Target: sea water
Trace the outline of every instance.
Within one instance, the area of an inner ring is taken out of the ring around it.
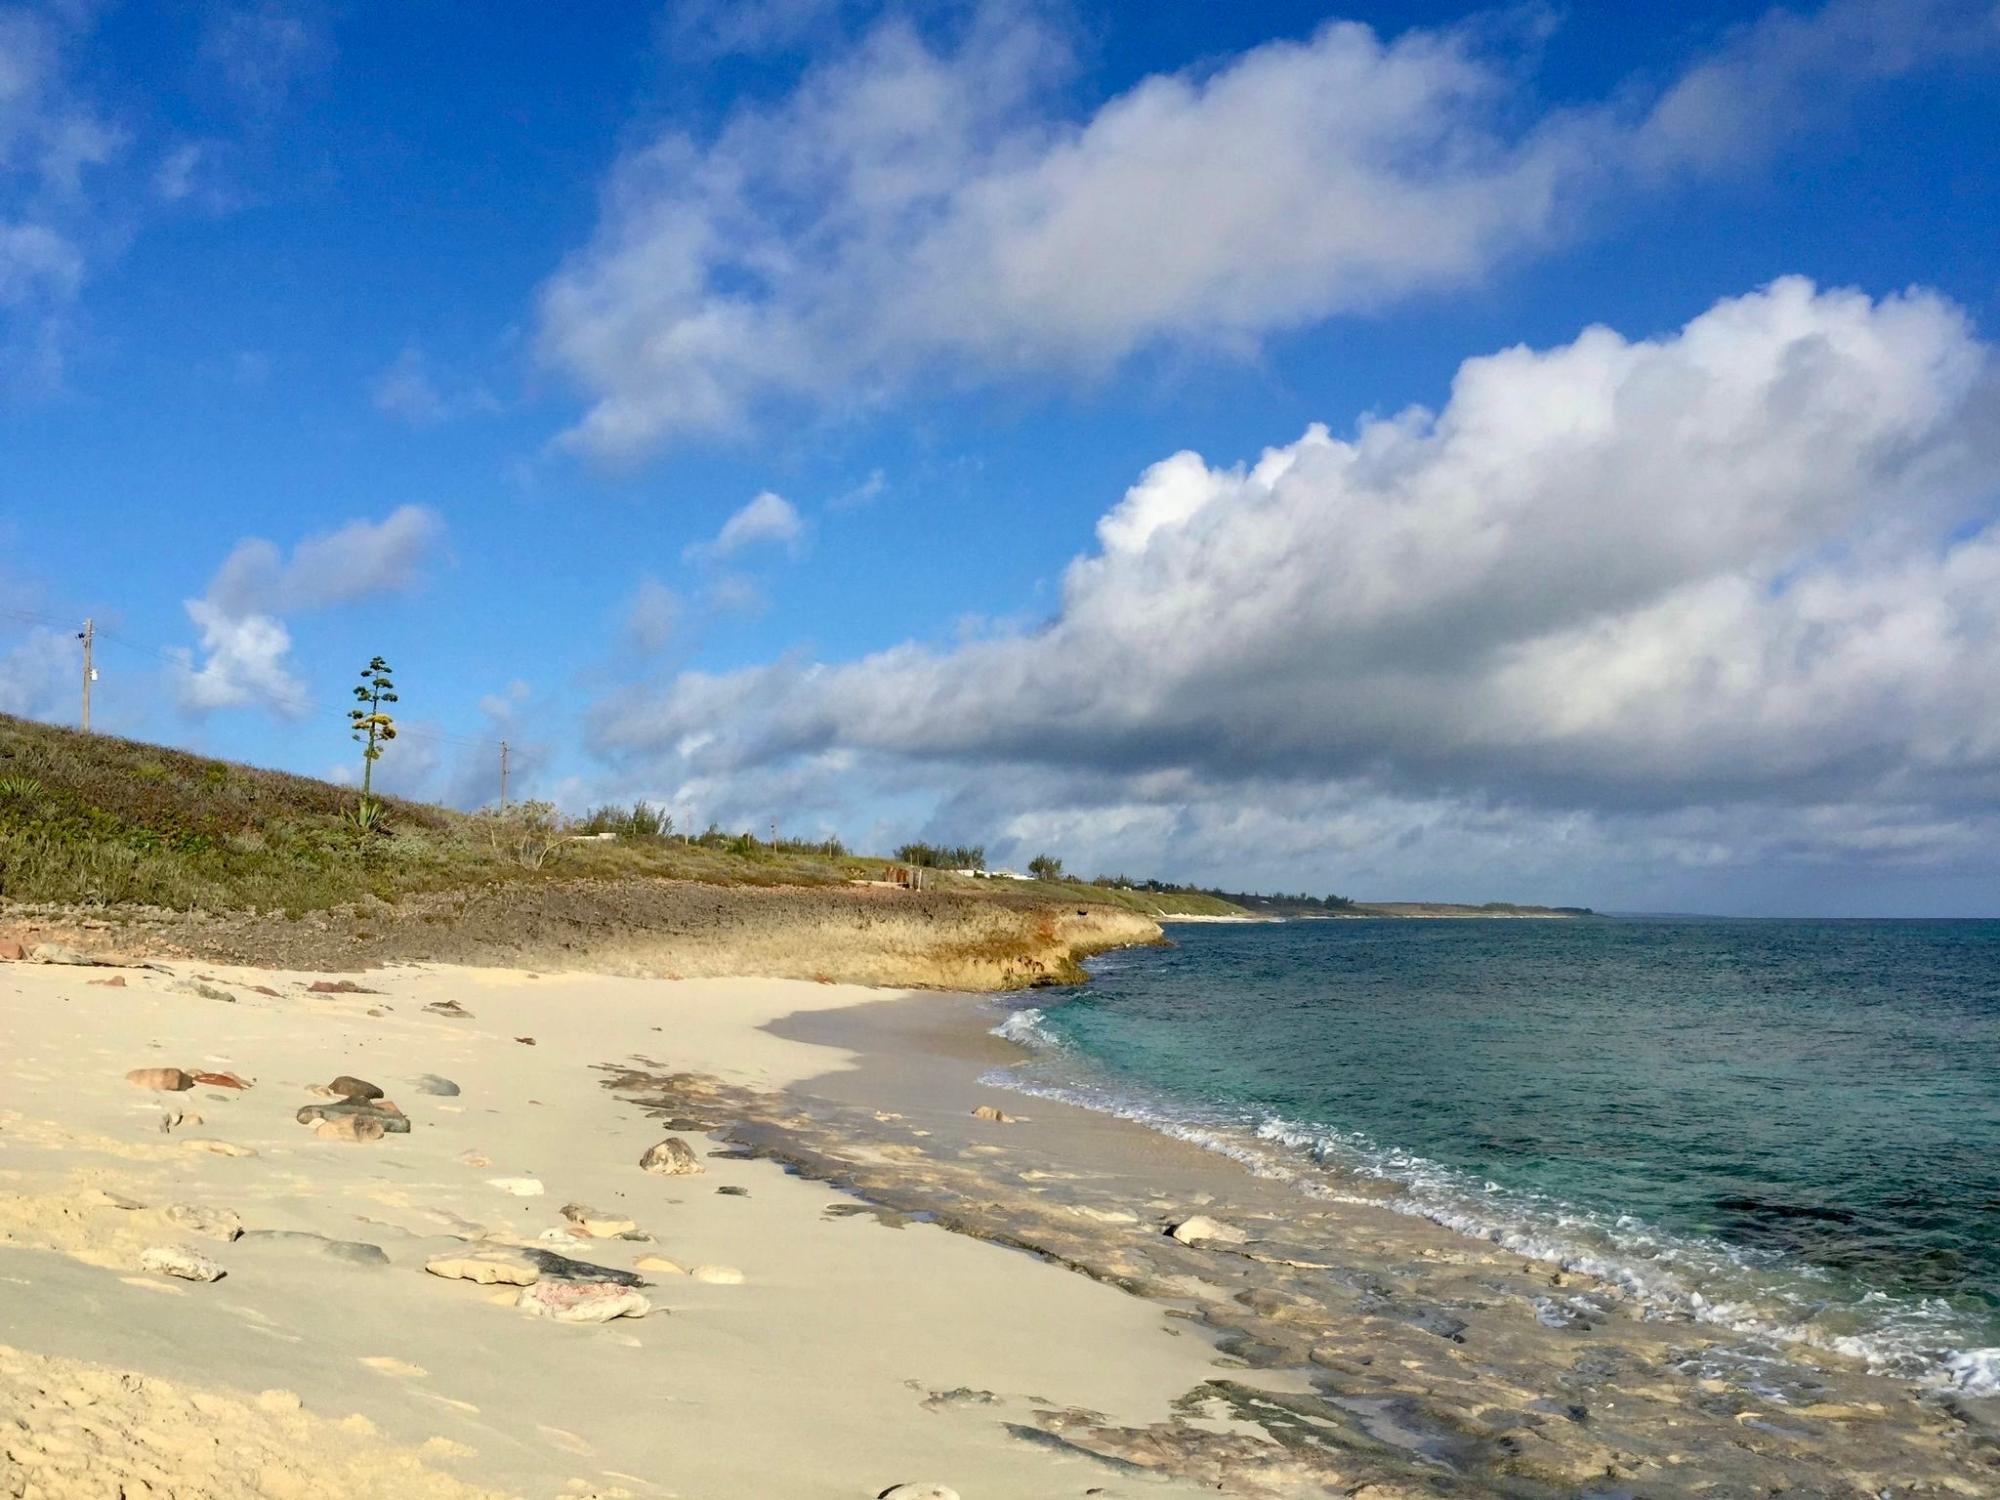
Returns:
[[[1362,1197],[1621,1283],[1646,1310],[1856,1354],[1894,1375],[1983,1397],[2000,1394],[2000,922],[1596,920],[1348,920],[1172,927],[1172,948],[1129,950],[1096,961],[1088,984],[1017,1012],[1000,1028],[1035,1054],[993,1081],[1126,1115],[1224,1152],[1319,1199]]]

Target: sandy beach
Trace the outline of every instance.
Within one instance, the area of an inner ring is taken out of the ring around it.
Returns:
[[[1208,1343],[1152,1306],[1028,1257],[918,1224],[893,1229],[767,1161],[714,1158],[702,1133],[682,1133],[703,1168],[697,1176],[650,1176],[637,1162],[667,1131],[601,1087],[605,1063],[686,1071],[769,1091],[841,1065],[840,1055],[760,1029],[777,1018],[875,1002],[889,992],[781,981],[650,982],[449,969],[371,973],[357,982],[373,993],[311,993],[306,976],[198,965],[121,969],[0,965],[0,1280],[0,1402],[12,1424],[0,1446],[0,1494],[105,1495],[115,1475],[132,1495],[263,1495],[322,1489],[424,1495],[867,1496],[901,1483],[945,1483],[967,1496],[1135,1493],[1105,1467],[1007,1434],[1040,1404],[1087,1408],[1136,1424],[1158,1420],[1209,1372]],[[579,1327],[523,1315],[514,1287],[426,1275],[426,1261],[530,1249],[628,1273],[655,1256],[695,1274],[639,1269],[649,1314]],[[343,1073],[380,1084],[411,1128],[366,1142],[320,1139],[293,1116]],[[252,1086],[160,1091],[127,1082],[128,1070],[163,1067],[237,1074]],[[155,1247],[192,1249],[227,1272],[208,1284],[142,1269]],[[629,1219],[625,1238],[580,1238],[560,1210],[587,1204],[599,1230]]]
[[[1,1495],[133,1495],[290,1495],[334,1484],[356,1494],[683,1497],[929,1495],[932,1483],[966,1499],[1196,1494],[1319,1495],[1990,1494],[1996,1437],[1979,1404],[1930,1399],[1836,1357],[1774,1360],[1707,1326],[1646,1322],[1608,1285],[1353,1197],[1315,1202],[1275,1175],[1127,1122],[981,1082],[1020,1054],[990,1031],[1007,1001],[766,979],[656,980],[434,967],[385,969],[349,979],[193,964],[124,968],[0,964],[0,1279]],[[371,1140],[326,1139],[299,1111],[352,1111],[333,1082],[379,1085],[409,1126]],[[628,1302],[641,1314],[574,1326],[528,1309]],[[670,1139],[699,1173],[656,1175],[640,1159]],[[162,1251],[222,1270],[213,1282],[175,1276]],[[208,1074],[190,1089],[158,1089],[146,1068]]]

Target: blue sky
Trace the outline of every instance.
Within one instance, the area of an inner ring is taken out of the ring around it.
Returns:
[[[831,833],[876,848],[916,835],[985,842],[1003,860],[1053,848],[1078,868],[1321,891],[1757,912],[1992,913],[2000,771],[2000,635],[1988,599],[1999,417],[1990,345],[2000,306],[2000,20],[1982,3],[1512,7],[973,3],[908,7],[768,0],[619,7],[58,4],[0,8],[0,710],[73,719],[76,627],[99,621],[98,727],[326,775],[352,761],[340,721],[347,681],[377,651],[396,664],[409,731],[381,767],[388,786],[471,805],[492,794],[499,739],[517,746],[517,788],[566,803],[649,795],[694,821]]]

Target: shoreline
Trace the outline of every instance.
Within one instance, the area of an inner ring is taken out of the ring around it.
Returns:
[[[378,1473],[425,1500],[494,1495],[861,1497],[914,1481],[949,1485],[967,1500],[1077,1496],[1556,1496],[1777,1488],[1861,1496],[1990,1490],[2000,1433],[1978,1404],[1926,1399],[1835,1359],[1775,1366],[1701,1325],[1645,1323],[1608,1287],[1367,1201],[1317,1202],[1200,1146],[1112,1116],[980,1083],[1023,1052],[992,1032],[1008,999],[765,980],[659,980],[432,967],[371,971],[356,992],[312,992],[308,975],[182,964],[126,971],[0,964],[0,1277],[28,1294],[0,1299],[0,1395],[25,1380],[28,1444],[88,1430],[91,1474],[174,1459],[148,1443],[147,1410],[193,1402],[182,1424],[262,1465],[197,1494],[285,1494],[287,1453],[315,1452],[359,1494]],[[541,1255],[644,1281],[648,1316],[576,1328],[521,1316],[511,1290],[424,1275],[431,1257]],[[412,1130],[363,1145],[318,1140],[291,1116],[336,1071],[374,1079],[401,1101]],[[157,1095],[124,1082],[126,1068],[164,1064],[237,1071],[255,1087]],[[229,1271],[209,1286],[145,1274],[138,1257],[162,1238],[203,1250]],[[192,1238],[165,1216],[179,1203],[235,1212],[246,1232],[229,1243]],[[636,1159],[664,1133],[691,1147],[701,1175],[655,1178]],[[558,1208],[577,1201],[640,1238],[578,1238]],[[1162,1231],[1198,1214],[1243,1236],[1182,1244]],[[712,1280],[638,1266],[652,1256],[740,1272]],[[453,1079],[458,1095],[411,1092],[425,1074]],[[526,1178],[545,1189],[526,1198],[494,1185]],[[1542,1304],[1586,1313],[1546,1326]],[[58,1393],[96,1392],[79,1416]]]

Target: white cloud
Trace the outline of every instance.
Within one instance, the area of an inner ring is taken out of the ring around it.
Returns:
[[[1876,301],[1791,279],[1718,305],[1672,336],[1633,342],[1601,326],[1545,352],[1518,347],[1463,364],[1444,408],[1363,421],[1348,440],[1318,428],[1248,467],[1216,467],[1189,453],[1155,464],[1099,522],[1097,549],[1069,566],[1059,615],[1044,628],[938,650],[908,644],[847,664],[780,663],[723,675],[695,674],[603,704],[594,727],[599,749],[675,779],[723,778],[843,750],[865,757],[878,784],[919,774],[948,798],[1034,770],[1080,819],[1136,799],[1210,844],[1247,787],[1301,786],[1324,806],[1344,796],[1439,803],[1461,824],[1479,807],[1540,809],[1534,819],[1692,818],[1703,809],[1754,809],[1705,825],[1704,839],[1736,858],[1754,827],[1765,848],[1863,858],[1957,857],[1940,830],[2000,808],[2000,389],[1993,358],[1956,308],[1923,291]],[[1010,810],[984,802],[991,827]]]
[[[244,108],[258,115],[272,115],[282,108],[300,83],[329,66],[335,52],[329,31],[318,6],[266,3],[252,6],[222,7],[214,12],[201,42],[200,55],[231,96]]]
[[[80,45],[84,17],[0,5],[0,373],[0,385],[33,392],[61,384],[72,308],[86,276],[94,239],[101,236],[101,209],[92,190],[98,173],[122,151],[126,138],[73,83],[73,55]]]
[[[370,383],[370,397],[379,411],[417,428],[427,427],[465,416],[490,413],[500,410],[500,402],[484,387],[473,385],[448,390],[441,387],[423,350],[410,345]]]
[[[1794,114],[1778,103],[1837,100],[1865,81],[1996,40],[1974,0],[1839,0],[1808,20],[1778,16],[1729,40],[1647,110],[1636,83],[1599,107],[1538,110],[1518,59],[1533,48],[1540,12],[1385,38],[1359,23],[1329,22],[1304,41],[1273,41],[1208,68],[1146,78],[1078,122],[1064,119],[1053,95],[1071,67],[1064,41],[1027,9],[985,4],[948,45],[892,15],[850,49],[812,66],[789,96],[741,106],[710,140],[671,130],[628,153],[612,172],[595,235],[545,286],[540,310],[543,356],[578,380],[592,404],[563,441],[598,457],[629,458],[672,436],[732,431],[771,402],[867,403],[921,374],[964,381],[1050,371],[1090,375],[1163,340],[1244,355],[1266,335],[1476,281],[1498,263],[1573,230],[1579,201],[1636,179],[1714,167]]]
[[[0,713],[40,719],[51,717],[79,696],[80,647],[70,633],[35,625],[25,637],[0,654]]]
[[[664,650],[672,639],[680,618],[681,606],[676,594],[655,578],[648,577],[641,580],[627,608],[624,625],[624,637],[635,650],[650,654]]]
[[[729,517],[713,540],[690,545],[683,552],[689,561],[714,561],[728,558],[753,547],[777,544],[794,550],[803,537],[803,522],[797,510],[781,496],[772,491],[763,491]]]
[[[342,605],[385,594],[413,592],[441,546],[445,525],[433,509],[405,504],[378,522],[362,520],[299,541],[288,558],[276,544],[257,537],[238,542],[213,577],[204,598],[185,601],[184,608],[201,632],[202,665],[194,666],[194,653],[183,652],[178,692],[183,707],[196,711],[263,705],[290,716],[309,711],[303,687],[286,665],[292,637],[280,617]]]
[[[192,653],[182,652],[182,669],[176,687],[182,706],[195,713],[242,707],[260,707],[281,717],[300,718],[313,711],[303,683],[287,668],[286,661],[293,641],[282,622],[265,614],[231,615],[208,600],[187,600],[183,606],[200,633],[201,666],[195,666]]]

